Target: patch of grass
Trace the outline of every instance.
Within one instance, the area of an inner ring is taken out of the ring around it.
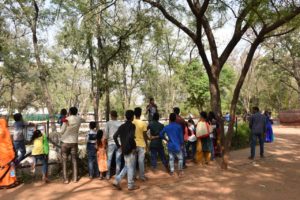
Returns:
[[[248,147],[249,147],[250,137],[250,131],[248,123],[239,123],[238,126],[233,135],[232,140],[231,146],[232,150],[242,149]]]

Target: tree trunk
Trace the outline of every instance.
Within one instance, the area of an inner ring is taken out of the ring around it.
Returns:
[[[37,30],[37,25],[39,14],[39,9],[37,3],[33,0],[33,4],[35,11],[35,15],[32,21],[31,29],[32,33],[32,38],[34,50],[34,54],[36,62],[36,64],[39,70],[39,80],[40,80],[43,91],[44,102],[45,102],[49,115],[51,123],[51,127],[52,131],[56,131],[55,116],[55,111],[50,93],[48,86],[47,79],[48,74],[47,70],[43,64],[42,63],[40,58],[40,54],[38,45]]]
[[[109,82],[108,77],[109,73],[108,70],[108,66],[105,66],[105,85],[106,101],[106,111],[105,115],[106,121],[109,121],[110,113],[110,93]]]
[[[260,43],[262,42],[263,38],[258,37],[252,44],[251,46],[245,62],[239,79],[234,90],[234,92],[231,103],[230,109],[230,113],[231,119],[229,125],[227,134],[225,138],[224,145],[224,152],[223,154],[226,159],[228,159],[230,150],[232,137],[234,130],[235,121],[236,117],[235,115],[236,113],[236,109],[241,88],[242,88],[243,84],[248,72],[251,65],[252,60],[256,50]],[[228,161],[226,164],[224,157],[223,159],[224,163],[224,168],[226,169],[228,165]]]
[[[14,108],[13,110],[13,100],[14,90],[15,84],[12,80],[11,82],[10,89],[10,100],[8,108],[7,123],[8,125],[10,117],[12,116]]]

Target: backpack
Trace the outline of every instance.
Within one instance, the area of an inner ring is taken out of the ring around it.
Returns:
[[[49,144],[48,139],[46,134],[44,134],[43,137],[43,151],[45,155],[48,155],[49,153]]]
[[[196,129],[196,135],[198,138],[202,138],[209,137],[210,131],[210,126],[207,122],[203,122],[201,121],[199,122],[198,123]]]

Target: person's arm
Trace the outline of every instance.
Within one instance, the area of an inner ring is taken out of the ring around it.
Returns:
[[[63,124],[61,128],[60,134],[63,135],[66,131],[67,127],[67,123],[69,122],[65,121],[67,122],[63,122]]]
[[[146,113],[145,114],[147,115],[149,111],[149,103],[146,108]]]
[[[148,144],[147,139],[148,141],[147,130],[147,125],[145,122],[143,130],[143,137],[146,145],[146,149],[148,149]]]
[[[250,130],[252,130],[253,122],[253,116],[251,116],[249,120],[249,126]]]
[[[107,122],[105,128],[104,132],[105,130],[104,138],[108,139],[109,137],[109,127]]]
[[[118,137],[120,137],[120,131],[121,133],[120,128],[120,126],[114,135],[113,134],[113,138],[115,142],[115,143],[119,149],[121,147],[120,143],[119,145]]]
[[[165,128],[164,128],[160,131],[159,136],[160,138],[168,142],[168,141],[165,137],[165,131],[166,133]]]

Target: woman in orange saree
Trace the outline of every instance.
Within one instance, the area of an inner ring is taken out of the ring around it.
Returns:
[[[15,156],[15,154],[11,138],[11,136],[7,127],[7,123],[5,119],[1,118],[0,119],[0,189],[3,188],[9,188],[15,186],[17,182],[15,171],[15,168],[13,163]]]

